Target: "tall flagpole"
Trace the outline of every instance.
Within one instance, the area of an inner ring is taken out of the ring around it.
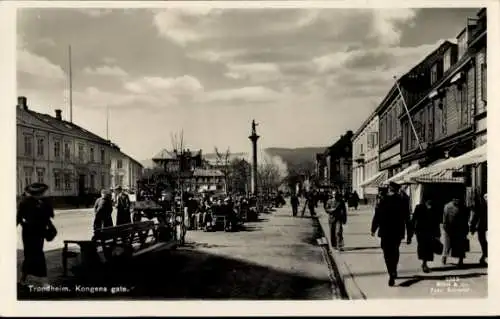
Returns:
[[[395,75],[394,77],[395,81],[399,94],[401,97],[406,113],[409,119],[409,122],[411,126],[412,130],[414,134],[420,150],[423,150],[423,148],[420,142],[420,140],[416,130],[413,123],[410,113],[403,94],[399,85],[399,81]]]
[[[69,67],[69,109],[70,107],[69,112],[70,122],[72,123],[73,108],[72,97],[73,92],[72,91],[72,67],[71,48],[71,44],[68,49]]]
[[[109,138],[109,107],[107,104],[106,109],[106,138],[109,142],[110,139]]]

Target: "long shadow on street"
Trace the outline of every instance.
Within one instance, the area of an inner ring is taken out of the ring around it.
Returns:
[[[218,256],[205,252],[185,248],[171,251],[165,251],[138,258],[133,261],[112,269],[101,269],[97,272],[93,272],[91,276],[66,278],[58,277],[54,285],[68,287],[73,291],[62,293],[30,293],[25,289],[18,289],[18,299],[22,300],[59,299],[167,299],[243,299],[250,300],[263,299],[267,300],[286,299],[332,299],[329,295],[318,296],[314,294],[319,290],[324,291],[329,289],[331,282],[291,273],[223,256]],[[90,293],[74,291],[77,284],[81,287],[92,287],[100,289],[107,286],[107,291]],[[110,294],[111,287],[124,287],[130,291],[124,294]],[[60,255],[60,249],[47,252],[48,255]]]

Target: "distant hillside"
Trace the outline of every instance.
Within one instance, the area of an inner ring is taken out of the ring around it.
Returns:
[[[309,171],[314,170],[315,164],[315,158],[317,153],[322,153],[327,147],[307,147],[305,148],[267,148],[265,151],[273,156],[279,156],[288,166],[289,171]]]
[[[286,164],[289,170],[298,171],[309,171],[314,170],[315,164],[315,157],[317,153],[322,153],[327,147],[316,147],[294,148],[283,148],[273,147],[271,148],[266,148],[264,151],[270,155],[280,157]],[[249,154],[245,153],[233,153],[230,158],[247,158]],[[216,153],[207,153],[202,156],[208,160],[216,160]],[[150,158],[149,160],[140,161],[142,165],[147,168],[153,166],[153,162]]]

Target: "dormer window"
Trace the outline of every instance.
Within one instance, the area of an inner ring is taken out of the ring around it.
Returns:
[[[446,72],[451,66],[451,51],[449,48],[445,53],[443,59],[443,72]]]
[[[437,64],[434,64],[431,69],[431,85],[435,83],[437,80],[438,75],[437,70]]]

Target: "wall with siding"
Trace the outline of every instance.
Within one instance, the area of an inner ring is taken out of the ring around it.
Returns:
[[[484,48],[478,52],[476,56],[476,110],[475,114],[480,114],[486,111],[486,105],[483,100],[481,94],[482,90],[482,86],[483,84],[481,80],[482,79],[481,66],[484,63],[486,63],[486,48]]]

